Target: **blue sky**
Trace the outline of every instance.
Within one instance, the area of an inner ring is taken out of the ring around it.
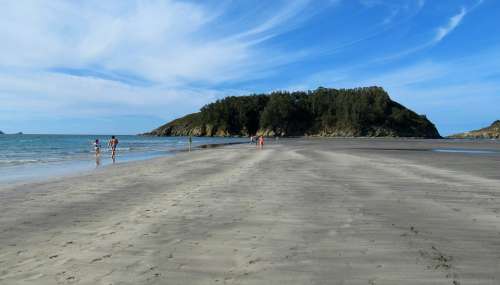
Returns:
[[[128,1],[124,0],[108,1],[0,1],[0,129],[5,132],[56,133],[134,134],[150,130],[171,119],[196,111],[205,104],[226,96],[278,90],[299,90],[314,89],[318,86],[340,88],[377,85],[385,88],[393,99],[421,114],[426,114],[444,135],[484,127],[500,117],[500,0],[372,0],[176,1]]]

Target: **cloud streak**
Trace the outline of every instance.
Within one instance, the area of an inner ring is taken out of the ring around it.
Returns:
[[[83,2],[55,0],[48,3],[36,1],[10,1],[2,4],[0,15],[0,95],[2,102],[0,109],[0,125],[11,119],[14,113],[22,117],[47,116],[65,117],[78,116],[151,115],[169,119],[195,110],[207,102],[228,93],[238,94],[238,90],[220,90],[216,85],[227,82],[236,82],[265,76],[268,71],[304,56],[303,51],[290,51],[266,48],[262,43],[271,37],[292,29],[298,15],[309,7],[309,1],[301,0],[277,2],[263,6],[270,12],[249,23],[240,22],[238,18],[231,18],[233,25],[223,25],[224,29],[218,29],[228,15],[224,5],[213,6],[200,2],[166,0],[162,1],[106,1],[92,0]],[[165,111],[170,105],[176,108]]]
[[[435,43],[439,42],[442,40],[449,34],[458,27],[468,12],[464,7],[462,7],[459,13],[451,17],[448,22],[447,25],[440,27],[437,29],[436,34],[434,40]]]
[[[434,37],[422,43],[403,50],[387,55],[381,56],[372,62],[385,62],[403,58],[415,53],[431,48],[439,43],[443,40],[457,28],[468,14],[482,4],[483,4],[484,0],[480,0],[474,5],[468,9],[464,7],[461,7],[459,12],[449,18],[447,24],[437,28],[434,33]],[[426,3],[422,0],[416,3],[420,10]]]
[[[223,96],[272,90],[284,86],[315,88],[319,86],[353,86],[379,82],[398,91],[415,91],[420,81],[428,85],[430,76],[467,78],[447,71],[448,65],[429,60],[408,68],[411,54],[430,56],[435,47],[455,32],[459,35],[448,40],[460,39],[458,28],[475,8],[484,2],[479,0],[472,6],[463,1],[440,5],[437,10],[434,2],[421,0],[365,0],[347,1],[343,0],[209,1],[177,0],[95,0],[81,1],[53,0],[46,3],[41,1],[4,1],[0,14],[0,129],[5,129],[14,118],[58,117],[62,121],[73,117],[86,118],[136,116],[150,116],[166,120],[194,111],[206,103]],[[365,75],[363,71],[386,64],[388,69],[377,73],[385,76]],[[143,130],[156,126],[148,124]],[[310,84],[304,84],[304,77]]]
[[[274,53],[256,46],[261,40],[256,40],[255,36],[280,33],[277,28],[289,22],[308,5],[309,1],[301,0],[290,1],[278,6],[274,6],[275,13],[244,32],[236,24],[233,30],[234,36],[210,31],[219,12],[212,7],[193,2],[169,1],[105,1],[73,2],[54,0],[48,5],[37,2],[14,1],[7,3],[0,13],[0,38],[4,44],[0,45],[0,62],[3,67],[54,70],[74,69],[95,70],[94,74],[129,74],[134,77],[161,83],[176,84],[180,81],[198,81],[217,82],[236,79],[247,76],[255,70],[253,61],[260,59],[268,65],[260,67],[265,69],[281,63],[265,59],[272,57]]]

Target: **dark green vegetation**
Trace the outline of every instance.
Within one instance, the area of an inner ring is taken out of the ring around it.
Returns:
[[[197,136],[247,136],[257,134],[269,136],[300,136],[304,135],[319,136],[343,136],[354,137],[359,136],[382,137],[412,137],[435,138],[441,137],[434,126],[424,115],[419,115],[399,104],[391,100],[387,93],[380,87],[369,87],[352,89],[339,89],[319,88],[313,91],[303,92],[274,92],[270,94],[262,94],[246,96],[231,96],[204,106],[201,111],[170,122],[145,135],[170,136],[192,135]]]
[[[477,130],[467,132],[450,136],[450,138],[475,138],[496,139],[500,139],[500,120],[498,120],[494,122],[488,127]]]

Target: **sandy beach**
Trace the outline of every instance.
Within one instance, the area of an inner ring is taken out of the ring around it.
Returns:
[[[491,141],[458,143],[449,141],[350,139],[283,139],[266,145],[263,150],[244,144],[180,153],[174,156],[105,167],[88,173],[42,182],[0,187],[0,284],[357,284],[463,284],[500,284],[500,144]],[[476,150],[476,153],[456,152],[452,149]]]

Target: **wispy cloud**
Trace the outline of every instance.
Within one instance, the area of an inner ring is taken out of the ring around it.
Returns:
[[[234,38],[242,38],[254,35],[261,35],[269,32],[273,32],[276,28],[281,26],[288,21],[301,12],[305,10],[308,4],[310,4],[311,0],[294,0],[296,1],[291,1],[280,10],[276,11],[272,16],[265,20],[260,24],[248,30],[234,36]]]
[[[291,82],[313,89],[319,85],[352,86],[377,83],[410,93],[418,89],[418,84],[429,84],[432,77],[444,78],[455,77],[465,80],[466,76],[447,71],[451,65],[432,61],[432,48],[448,39],[451,33],[463,32],[459,28],[476,7],[487,1],[469,0],[443,4],[422,0],[306,0],[246,1],[138,0],[80,1],[52,0],[48,2],[36,1],[3,1],[0,14],[0,127],[8,125],[12,118],[32,118],[36,116],[67,118],[74,116],[96,118],[100,116],[152,116],[166,120],[193,111],[220,96],[271,90]],[[385,70],[368,76],[359,71],[386,64],[398,66],[394,73]],[[421,51],[429,60],[416,65],[408,55]]]
[[[451,17],[446,25],[438,28],[435,35],[434,42],[438,42],[444,39],[445,37],[459,26],[461,22],[468,12],[466,8],[462,7],[459,13]]]
[[[304,56],[304,52],[299,50],[292,51],[266,48],[262,43],[271,37],[290,30],[302,22],[296,19],[307,19],[311,14],[299,15],[311,6],[309,0],[281,1],[262,5],[268,12],[249,22],[241,22],[239,17],[233,17],[227,10],[227,5],[211,5],[207,2],[169,0],[161,1],[126,1],[118,0],[106,1],[92,0],[83,2],[56,0],[47,3],[36,1],[11,1],[3,3],[0,13],[0,96],[2,103],[0,107],[0,123],[11,119],[12,111],[22,116],[32,117],[36,114],[64,117],[76,116],[121,115],[153,115],[169,119],[194,110],[207,102],[228,93],[237,94],[238,90],[220,90],[216,85],[227,82],[236,82],[264,76],[276,67],[286,64]],[[228,17],[233,25],[223,25]],[[168,106],[177,106],[167,112]]]
[[[434,43],[440,42],[442,40],[459,26],[466,15],[477,8],[484,3],[484,0],[477,0],[476,3],[468,8],[464,7],[461,7],[460,11],[449,19],[447,24],[438,28],[435,35],[434,39]]]
[[[214,32],[212,23],[221,12],[200,3],[179,1],[105,1],[73,2],[54,0],[49,4],[38,2],[10,2],[4,5],[0,14],[0,61],[3,67],[61,70],[68,69],[96,70],[93,75],[114,73],[121,74],[130,74],[135,77],[162,83],[177,83],[181,80],[217,82],[247,76],[249,67],[254,70],[253,62],[260,58],[270,66],[260,66],[264,69],[279,63],[262,58],[268,54],[271,58],[272,52],[263,50],[256,46],[258,42],[253,36],[280,32],[277,28],[292,20],[310,1],[302,0],[288,1],[281,5],[273,5],[274,13],[266,19],[261,19],[261,23],[247,29],[236,22],[231,32],[235,35]]]
[[[475,5],[472,6],[468,9],[464,7],[461,7],[459,12],[449,18],[446,24],[435,29],[434,36],[426,41],[403,50],[379,57],[373,61],[375,62],[385,62],[402,58],[421,51],[427,49],[431,48],[438,44],[457,28],[468,14],[482,4],[485,0],[478,0]],[[416,4],[421,8],[424,6],[425,2],[422,0]]]

